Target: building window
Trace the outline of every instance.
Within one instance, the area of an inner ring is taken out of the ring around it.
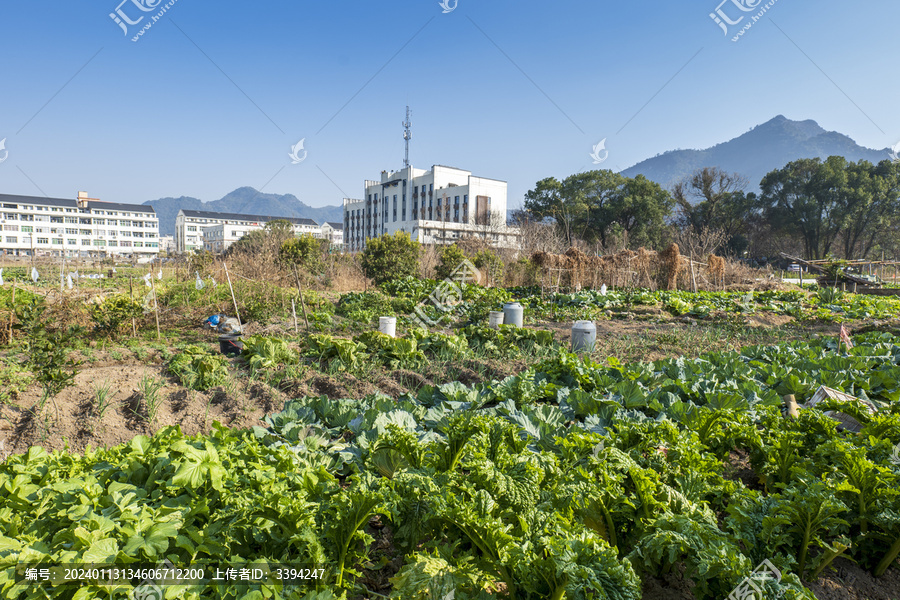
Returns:
[[[91,244],[91,240],[87,239],[83,239],[81,242],[81,245],[84,246],[90,246]]]
[[[38,238],[37,239],[37,243],[40,244],[48,244],[49,242],[49,238],[40,237]]]
[[[56,245],[62,245],[63,243],[63,242],[62,238],[53,238],[52,243]]]
[[[8,231],[15,232],[19,230],[19,227],[16,225],[4,225],[3,228],[4,231]]]
[[[459,203],[460,198],[459,196],[455,196],[454,202],[457,206]]]
[[[31,226],[22,226],[21,229],[22,232],[26,233],[30,233],[33,231],[33,227]]]
[[[78,242],[74,239],[67,239],[67,243],[70,245],[76,245],[77,243]]]
[[[7,236],[6,238],[6,242],[9,243],[18,243],[18,238],[14,236]]]

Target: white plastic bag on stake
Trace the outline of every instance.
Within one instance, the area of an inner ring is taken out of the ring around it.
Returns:
[[[607,294],[607,288],[606,284],[602,284],[600,291],[600,293],[602,296],[606,296]]]
[[[73,280],[71,274],[68,274],[67,277],[67,286],[69,290],[73,289]]]
[[[39,274],[36,268],[34,266],[31,271],[31,277],[33,281],[33,282],[37,282],[39,278]]]
[[[155,301],[155,293],[152,289],[145,297],[143,301],[142,306],[144,314],[148,314],[153,312],[155,307],[154,305]]]
[[[0,286],[4,285],[4,281],[2,275],[3,270],[4,269],[0,268]]]
[[[216,281],[213,277],[210,277],[210,279],[212,286],[214,289],[217,288],[217,284],[218,285]]]
[[[151,275],[148,273],[142,278],[145,284],[148,288],[152,287],[150,280]]]
[[[199,272],[195,272],[196,277],[195,288],[198,290],[203,290],[205,286],[202,280],[199,275]]]
[[[162,280],[163,276],[163,274],[162,270],[159,270],[157,274],[157,278],[158,280]]]

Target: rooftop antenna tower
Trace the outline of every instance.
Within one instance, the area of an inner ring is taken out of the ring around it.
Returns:
[[[407,168],[409,167],[409,143],[411,139],[411,132],[410,113],[410,109],[408,105],[406,108],[406,120],[402,124],[404,128],[405,152],[404,167]]]

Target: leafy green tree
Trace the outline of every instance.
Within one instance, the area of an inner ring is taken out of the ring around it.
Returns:
[[[674,200],[670,194],[658,184],[647,179],[642,174],[634,178],[627,178],[608,204],[605,227],[616,226],[625,234],[628,246],[639,246],[660,247],[666,219],[670,214],[674,206]]]
[[[323,257],[330,242],[318,239],[309,234],[305,234],[298,237],[292,237],[282,243],[278,253],[278,261],[284,265],[296,265],[311,272],[317,271],[322,267]]]
[[[418,242],[412,239],[407,233],[399,231],[392,235],[386,234],[380,237],[367,240],[365,248],[361,255],[361,265],[366,276],[372,279],[379,285],[386,282],[410,276],[417,276],[419,269],[419,256],[420,248]]]
[[[645,245],[658,245],[666,218],[674,205],[670,194],[655,183],[642,176],[632,179],[609,170],[595,170],[571,175],[561,182],[553,178],[542,179],[525,196],[525,209],[532,215],[540,219],[552,218],[570,246],[577,238],[592,243],[598,242],[605,246],[609,245],[615,235],[624,235],[629,242]]]
[[[885,160],[877,165],[864,161],[848,164],[848,188],[844,208],[846,215],[845,227],[841,235],[844,255],[848,259],[856,255],[864,257],[870,254],[880,235],[894,228],[900,219],[900,164]]]
[[[705,245],[707,240],[702,239],[705,231],[708,235],[724,235],[727,250],[733,254],[741,254],[749,244],[746,234],[750,223],[755,217],[758,201],[757,197],[754,193],[746,194],[745,189],[748,184],[747,179],[736,173],[730,173],[715,167],[707,167],[698,170],[674,186],[673,194],[678,210],[677,225],[689,229],[700,238],[700,245]]]
[[[537,219],[553,219],[568,245],[572,245],[574,241],[581,233],[583,228],[586,224],[586,207],[578,204],[572,199],[564,198],[563,184],[556,179],[552,177],[538,181],[534,189],[529,191],[525,195],[524,208]]]
[[[766,175],[761,182],[762,195],[760,201],[766,217],[775,229],[796,233],[802,238],[806,256],[815,259],[821,259],[829,253],[845,223],[846,209],[841,206],[842,194],[846,193],[846,161],[841,157],[830,157],[824,163],[819,159],[800,159]]]
[[[440,251],[440,261],[435,270],[436,278],[440,280],[448,278],[460,265],[467,258],[466,254],[455,244],[443,247]]]

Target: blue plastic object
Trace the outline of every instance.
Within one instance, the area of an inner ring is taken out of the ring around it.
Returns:
[[[207,323],[214,327],[218,325],[221,318],[217,315],[213,315],[215,316],[212,316],[207,319]]]

